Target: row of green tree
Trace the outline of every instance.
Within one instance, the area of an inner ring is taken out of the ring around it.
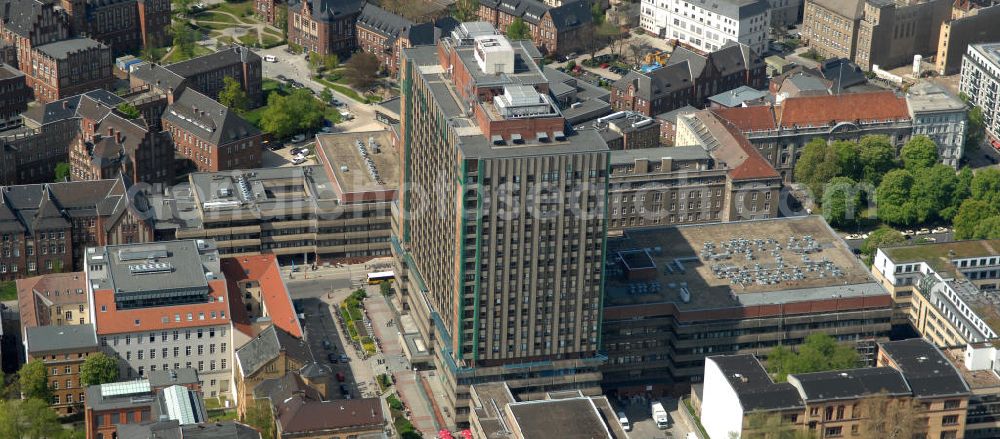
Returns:
[[[975,172],[967,168],[958,171],[939,163],[938,148],[934,141],[925,136],[915,136],[902,147],[897,159],[895,148],[886,136],[864,136],[859,142],[835,141],[829,144],[824,139],[814,139],[805,146],[795,168],[795,178],[809,188],[821,202],[823,215],[832,226],[844,228],[853,226],[875,214],[880,222],[897,227],[908,227],[924,224],[954,224],[957,239],[1000,237],[1000,219],[996,216],[1000,205],[1000,170],[988,168]],[[868,205],[876,206],[877,210],[865,213]]]

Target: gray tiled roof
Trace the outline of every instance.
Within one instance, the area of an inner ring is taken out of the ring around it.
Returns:
[[[853,399],[881,393],[888,395],[910,395],[910,389],[900,372],[890,367],[878,367],[797,374],[789,375],[788,382],[800,390],[800,396],[807,401],[820,401],[844,399]]]
[[[39,51],[57,60],[65,59],[71,54],[92,49],[109,49],[106,45],[90,38],[78,37],[42,45],[35,48]]]
[[[163,114],[163,119],[168,120],[173,124],[183,128],[198,137],[214,145],[221,145],[261,134],[259,130],[227,107],[190,87],[181,92]]]
[[[43,2],[36,0],[0,0],[0,21],[2,21],[4,28],[18,35],[26,38],[30,37],[30,33],[33,28],[35,23],[41,15],[41,10],[46,6]]]
[[[38,125],[42,125],[80,116],[79,110],[81,102],[85,98],[95,102],[99,102],[108,107],[114,107],[125,101],[120,97],[107,90],[99,89],[95,89],[79,95],[72,96],[45,104],[31,107],[22,115]]]
[[[735,392],[745,413],[757,410],[777,410],[791,408],[801,408],[803,403],[796,388],[787,383],[775,383],[770,377],[756,358],[752,355],[727,355],[709,357],[719,368]]]
[[[91,323],[82,325],[38,326],[25,328],[27,348],[29,353],[36,353],[58,351],[77,351],[85,349],[96,349],[98,345],[95,329]]]
[[[69,218],[80,216],[105,216],[110,218],[105,227],[113,227],[117,218],[129,208],[124,182],[120,179],[10,186],[2,187],[0,207],[0,230],[9,231],[27,231],[33,234],[37,228],[46,228],[50,226],[62,227],[67,225]]]
[[[328,22],[338,19],[345,15],[349,15],[359,13],[364,5],[364,0],[306,0],[310,7],[311,14],[314,19],[319,21]],[[297,10],[302,8],[302,0],[293,0],[289,2],[289,8]]]

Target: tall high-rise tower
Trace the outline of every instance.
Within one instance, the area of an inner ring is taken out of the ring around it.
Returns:
[[[600,336],[609,151],[598,131],[573,131],[548,96],[548,82],[536,63],[540,55],[530,42],[510,42],[487,23],[464,23],[437,45],[405,49],[402,56],[401,156],[403,182],[394,240],[402,297],[429,346],[448,393],[443,405],[453,408],[459,425],[468,419],[469,386],[473,383],[506,380],[513,391],[525,398],[540,397],[550,390],[579,389],[589,393],[599,392]]]

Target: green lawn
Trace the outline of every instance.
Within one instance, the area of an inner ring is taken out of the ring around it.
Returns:
[[[240,2],[236,3],[226,2],[220,4],[213,10],[228,12],[242,19],[251,17],[253,10],[252,2],[247,1],[245,2]],[[255,20],[247,20],[251,22]]]
[[[197,26],[202,29],[219,30],[228,29],[234,27],[238,27],[238,25],[234,24],[213,23],[211,22],[197,21]]]
[[[262,46],[265,48],[269,48],[274,47],[280,45],[284,43],[284,39],[279,36],[276,36],[265,31],[262,35]]]
[[[17,299],[17,295],[16,282],[12,280],[8,281],[0,282],[0,300],[4,301],[15,300]]]
[[[249,46],[255,46],[259,44],[258,33],[256,29],[251,29],[247,34],[238,38],[240,42],[244,45]]]
[[[210,10],[194,14],[193,18],[197,21],[207,21],[227,23],[237,24],[237,20],[231,16],[227,14],[217,12]]]
[[[183,61],[189,59],[183,55],[175,47],[173,52],[167,57],[166,62],[170,63]],[[213,51],[205,47],[198,45],[194,45],[194,57],[206,55]]]
[[[361,103],[367,103],[367,99],[361,95],[351,88],[344,85],[334,83],[321,78],[316,78],[315,80],[320,83],[330,88],[333,90],[345,95],[352,99]]]

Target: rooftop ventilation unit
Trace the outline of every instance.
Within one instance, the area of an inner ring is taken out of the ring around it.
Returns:
[[[129,270],[131,274],[136,275],[146,274],[165,273],[173,271],[173,265],[167,262],[159,262],[161,263],[139,264],[128,265]]]

